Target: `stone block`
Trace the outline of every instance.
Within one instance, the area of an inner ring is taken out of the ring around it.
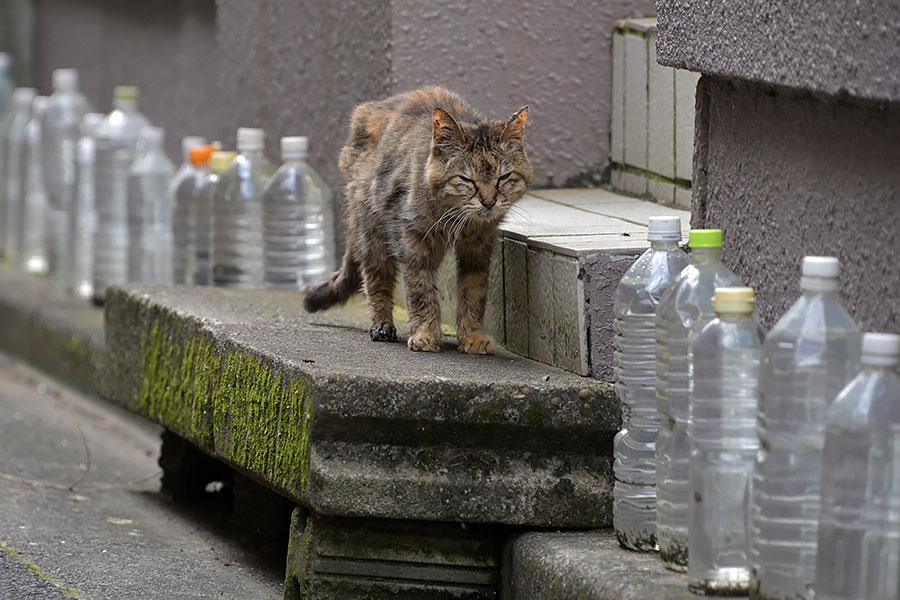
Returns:
[[[506,345],[510,351],[525,355],[529,353],[529,319],[527,253],[527,244],[505,238],[503,245],[504,258],[503,263],[505,311],[505,326],[504,326]]]
[[[501,235],[498,240],[493,252],[490,269],[486,307],[484,319],[484,328],[490,335],[494,336],[495,341],[501,344],[505,344],[505,321],[503,267],[503,239]]]
[[[528,339],[528,357],[549,364],[554,364],[553,343],[553,331],[557,308],[555,301],[554,284],[554,263],[552,254],[539,250],[529,248],[527,252]],[[565,290],[570,292],[573,287],[571,281]]]
[[[674,69],[659,65],[656,61],[656,32],[651,32],[647,38],[649,59],[648,78],[648,160],[647,169],[653,173],[672,179],[675,175],[675,92]]]
[[[620,29],[613,32],[612,45],[612,89],[610,125],[611,137],[610,160],[614,163],[622,164],[624,160],[625,97],[624,83],[625,79],[624,34]]]
[[[685,188],[681,186],[676,186],[675,191],[675,207],[681,209],[690,211],[692,207],[692,190],[689,188]]]
[[[580,261],[566,256],[556,255],[551,258],[553,302],[554,308],[552,326],[552,348],[554,359],[553,364],[567,370],[583,375],[589,375],[586,328],[584,322],[584,313],[585,309],[583,283],[580,273]]]
[[[667,206],[675,206],[675,191],[676,185],[670,182],[659,180],[651,177],[648,181],[648,195],[658,203]]]
[[[676,141],[675,156],[675,177],[682,180],[691,181],[693,154],[693,139],[696,89],[699,78],[699,74],[687,71],[675,69],[675,137]]]
[[[614,164],[611,171],[611,180],[610,185],[615,190],[624,191],[624,179],[626,171],[622,165],[618,164]]]
[[[640,196],[646,196],[648,191],[648,178],[643,174],[630,171],[626,171],[623,176],[622,181],[623,185],[622,189],[624,192]]]
[[[624,163],[641,169],[647,169],[647,109],[648,59],[646,37],[627,33],[624,37],[625,78],[625,127],[624,136],[625,146]]]

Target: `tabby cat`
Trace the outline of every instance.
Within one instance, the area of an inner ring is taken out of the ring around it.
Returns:
[[[458,291],[457,334],[461,353],[492,354],[495,343],[482,329],[489,265],[497,235],[497,226],[532,181],[533,170],[526,154],[523,136],[528,110],[525,106],[505,121],[490,121],[478,113],[458,95],[440,87],[429,87],[357,106],[351,116],[349,137],[341,153],[339,166],[346,181],[347,247],[339,270],[305,290],[305,310],[315,312],[346,301],[363,283],[372,322],[369,335],[373,341],[398,341],[392,317],[393,295],[398,266],[405,282],[410,333],[407,346],[414,351],[441,351],[440,310],[434,276],[448,246],[456,251]]]

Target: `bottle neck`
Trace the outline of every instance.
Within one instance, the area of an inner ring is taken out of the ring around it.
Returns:
[[[803,295],[822,294],[827,294],[834,295],[838,292],[840,287],[838,278],[828,278],[805,276],[801,276],[801,289]]]
[[[650,240],[650,248],[654,250],[674,250],[678,249],[679,240]]]
[[[738,322],[753,318],[753,312],[717,312],[717,316],[720,320],[730,322]]]
[[[116,98],[113,102],[113,108],[126,112],[137,112],[137,101],[134,99],[128,99]]]
[[[249,149],[238,149],[241,155],[250,158],[255,158],[263,156],[263,149],[261,148],[254,147]]]
[[[715,262],[721,262],[722,252],[721,247],[716,248],[704,247],[699,248],[691,248],[691,260],[692,264],[697,264]]]

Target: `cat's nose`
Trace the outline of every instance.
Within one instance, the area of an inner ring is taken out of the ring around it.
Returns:
[[[496,199],[494,195],[489,196],[481,199],[482,205],[489,209],[493,207],[496,203]]]

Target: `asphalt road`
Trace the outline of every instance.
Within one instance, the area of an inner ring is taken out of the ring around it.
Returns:
[[[217,598],[249,600],[282,598],[283,565],[247,551],[252,544],[239,544],[222,525],[159,494],[159,428],[101,401],[79,395],[31,369],[0,354],[0,600],[75,598],[90,600],[164,599],[171,600]]]

